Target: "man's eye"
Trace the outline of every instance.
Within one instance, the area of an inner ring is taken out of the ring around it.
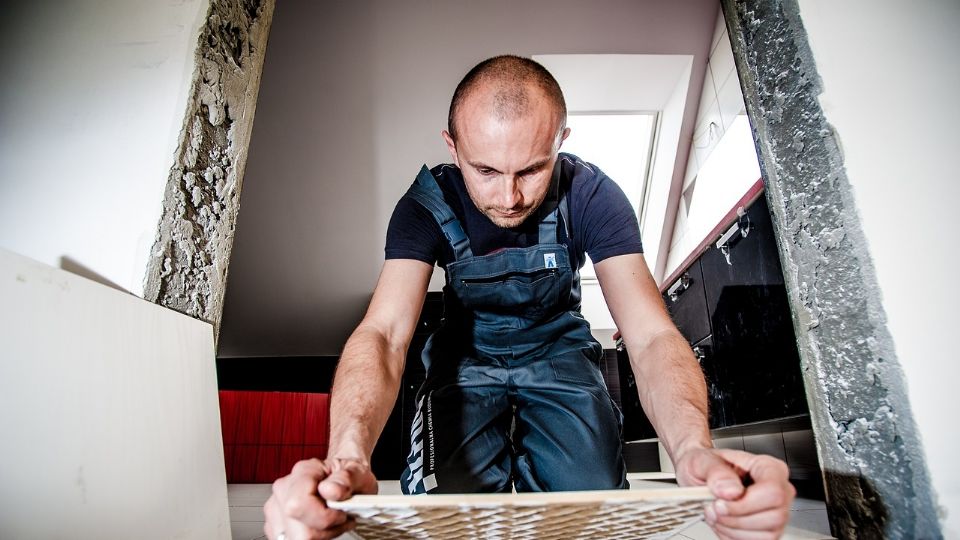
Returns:
[[[482,175],[488,176],[494,174],[495,170],[488,168],[480,168],[476,170]]]

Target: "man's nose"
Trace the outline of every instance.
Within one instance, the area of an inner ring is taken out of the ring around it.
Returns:
[[[519,188],[519,179],[511,177],[505,175],[503,183],[501,187],[500,200],[501,207],[505,209],[511,209],[518,205],[522,199],[522,195]]]

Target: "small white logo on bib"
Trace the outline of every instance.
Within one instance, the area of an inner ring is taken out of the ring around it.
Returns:
[[[544,262],[545,268],[557,268],[556,254],[552,253],[545,253],[544,256]]]

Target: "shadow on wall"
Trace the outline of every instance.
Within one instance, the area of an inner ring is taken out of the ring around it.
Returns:
[[[121,286],[113,282],[84,265],[72,258],[67,256],[61,256],[59,260],[59,267],[63,270],[125,293],[133,294]]]
[[[872,482],[864,477],[824,471],[825,481],[829,497],[837,501],[828,505],[828,517],[830,522],[831,534],[837,538],[852,538],[873,539],[886,538],[888,516],[887,507],[890,502],[883,501],[881,494],[876,490]],[[859,502],[860,507],[853,511],[842,501]],[[900,525],[900,531],[914,531],[914,523]]]
[[[230,265],[218,351],[220,357],[251,356],[338,355],[344,341],[362,317],[382,263],[383,233],[376,216],[379,189],[375,158],[381,151],[371,131],[381,113],[374,94],[378,87],[376,39],[369,35],[358,38],[361,29],[370,28],[371,6],[322,2],[282,2],[277,6],[264,66]]]

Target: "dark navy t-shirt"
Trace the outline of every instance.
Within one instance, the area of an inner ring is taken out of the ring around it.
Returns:
[[[559,194],[568,196],[571,238],[567,239],[561,230],[557,240],[567,244],[572,263],[578,269],[585,263],[584,252],[595,263],[614,256],[643,252],[637,219],[629,201],[619,186],[596,167],[570,154],[561,153],[558,160],[560,169]],[[435,167],[431,171],[440,186],[445,201],[451,208],[463,227],[475,255],[484,255],[503,248],[532,246],[539,241],[538,213],[534,213],[520,226],[513,228],[500,228],[479,211],[468,196],[460,168],[447,164]],[[435,263],[443,268],[454,259],[453,250],[431,213],[411,197],[404,196],[397,204],[388,227],[385,250],[385,259],[416,259],[431,265]]]

